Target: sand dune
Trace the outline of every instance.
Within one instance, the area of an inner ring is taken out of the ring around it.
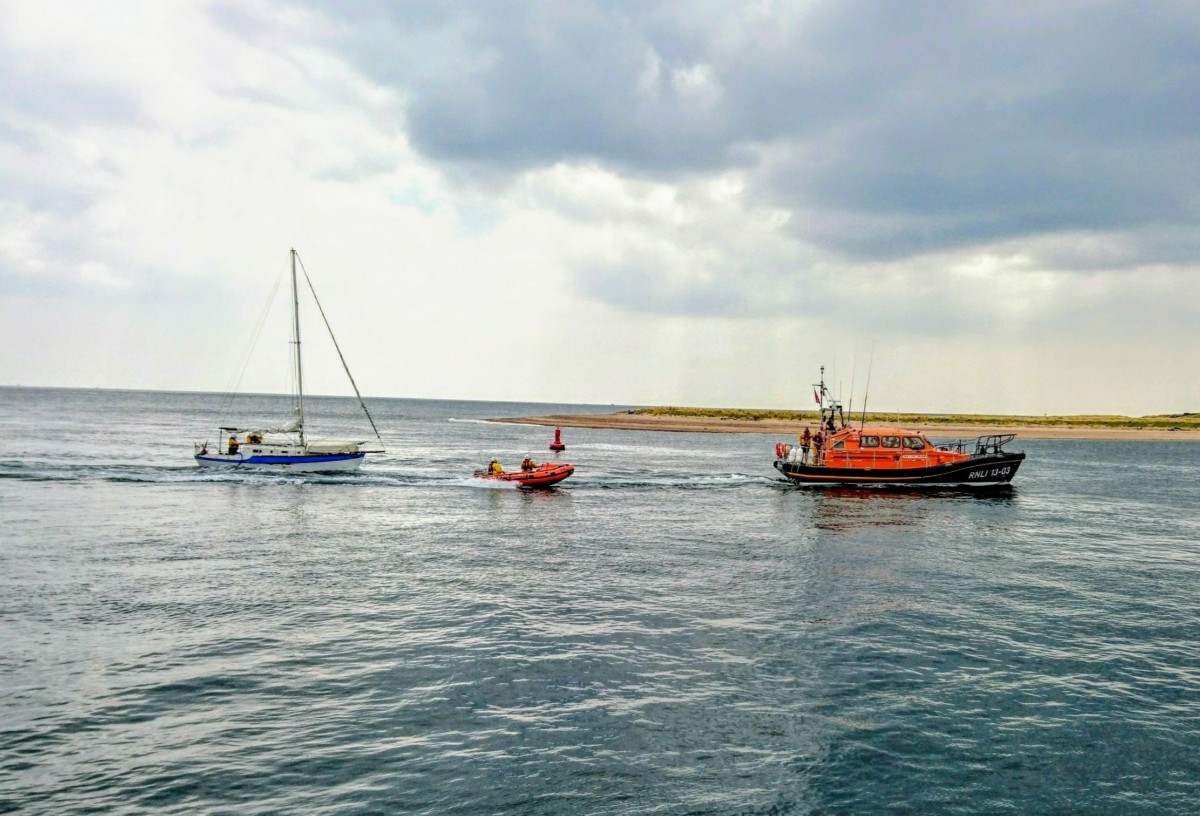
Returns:
[[[583,414],[498,418],[493,421],[546,426],[623,430],[707,433],[757,433],[787,437],[799,434],[807,423],[781,420],[743,420],[706,417],[662,416],[619,412],[603,414]],[[1172,431],[1163,429],[1111,428],[1065,426],[1047,427],[1011,425],[968,425],[914,424],[905,426],[911,430],[920,430],[933,439],[973,438],[985,434],[1014,433],[1025,439],[1142,440],[1200,441],[1200,432],[1188,430]]]

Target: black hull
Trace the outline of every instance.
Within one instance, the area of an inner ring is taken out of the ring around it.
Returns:
[[[833,468],[822,466],[813,466],[777,459],[773,465],[786,477],[798,483],[807,484],[898,485],[914,486],[918,485],[947,486],[973,485],[986,486],[1006,484],[1011,481],[1025,457],[1024,453],[978,455],[962,462],[923,468],[889,469],[855,468]]]

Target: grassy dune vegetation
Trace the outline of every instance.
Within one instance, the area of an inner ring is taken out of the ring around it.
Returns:
[[[898,426],[925,424],[938,424],[950,426],[976,426],[1068,427],[1179,429],[1200,430],[1200,413],[1188,413],[1135,417],[1109,415],[1015,416],[960,414],[932,414],[867,412],[866,419],[867,424]],[[658,416],[695,417],[751,421],[762,420],[777,420],[816,423],[818,413],[810,411],[696,408],[660,406],[637,409],[631,413]],[[859,421],[861,415],[856,412],[854,418]]]

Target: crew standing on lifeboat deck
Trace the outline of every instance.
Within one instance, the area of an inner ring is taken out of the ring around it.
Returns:
[[[228,455],[234,455],[238,453],[239,445],[236,435],[231,434],[228,441]]]
[[[821,463],[821,454],[824,441],[824,434],[819,430],[813,437],[811,464],[818,465]]]
[[[807,464],[809,457],[809,453],[812,439],[812,435],[808,426],[806,426],[803,431],[799,439],[801,450],[802,463]]]

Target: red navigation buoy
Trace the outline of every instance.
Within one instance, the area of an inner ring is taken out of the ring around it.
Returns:
[[[556,452],[564,450],[566,446],[561,439],[561,430],[555,427],[554,438],[553,442],[549,445],[549,449]]]

